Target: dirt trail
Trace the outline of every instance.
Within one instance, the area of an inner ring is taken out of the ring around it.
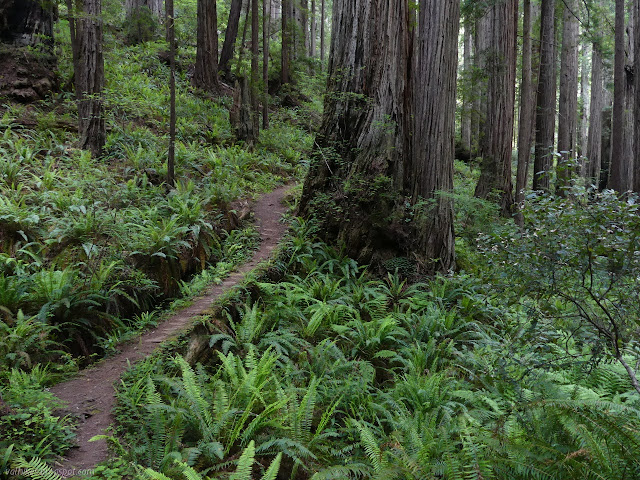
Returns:
[[[83,371],[77,378],[58,384],[50,389],[54,394],[68,405],[67,411],[78,418],[77,440],[79,447],[71,449],[61,465],[56,470],[65,477],[81,476],[83,470],[89,470],[109,457],[106,441],[88,442],[93,436],[105,433],[112,421],[112,411],[115,401],[114,384],[128,367],[151,354],[161,343],[170,338],[190,324],[193,318],[203,314],[227,290],[241,281],[244,275],[270,256],[284,234],[286,226],[279,221],[286,209],[281,203],[289,187],[284,186],[260,197],[254,205],[256,224],[262,240],[260,247],[249,262],[243,265],[220,284],[210,288],[205,295],[195,300],[192,305],[174,314],[156,328],[121,346],[119,354]]]

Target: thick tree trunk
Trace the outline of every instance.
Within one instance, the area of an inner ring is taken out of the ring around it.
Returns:
[[[634,49],[635,53],[634,58],[634,85],[635,89],[634,102],[634,124],[633,129],[636,140],[634,144],[634,158],[633,167],[634,171],[632,188],[635,193],[640,193],[640,0],[634,0],[633,4],[634,14]]]
[[[570,184],[571,175],[576,157],[578,90],[578,24],[575,14],[577,10],[577,0],[565,0],[564,11],[563,40],[561,54],[561,68],[558,131],[558,150],[561,155],[557,169],[556,194],[563,196]]]
[[[146,7],[155,16],[160,18],[163,14],[163,0],[125,0],[125,8],[128,15],[135,14],[138,9],[142,7]]]
[[[103,111],[104,67],[102,22],[101,11],[101,0],[77,0],[83,2],[82,15],[77,22],[80,61],[79,90],[81,94],[78,107],[80,146],[83,149],[90,150],[94,156],[99,156],[102,152],[106,137]]]
[[[239,27],[242,5],[242,0],[232,0],[231,3],[226,32],[222,50],[220,55],[219,70],[225,77],[228,77],[230,72],[230,63],[232,59]]]
[[[506,216],[512,213],[513,200],[511,172],[512,144],[514,125],[515,82],[516,70],[516,41],[518,0],[503,0],[489,7],[488,13],[490,38],[487,59],[488,82],[487,95],[487,109],[485,127],[481,151],[482,158],[481,175],[474,194],[480,198],[488,198],[492,192],[497,191],[499,195],[499,203],[502,214]]]
[[[623,150],[623,156],[625,160],[623,175],[624,180],[623,191],[628,191],[632,190],[634,182],[634,148],[635,144],[634,131],[634,99],[635,95],[634,74],[635,38],[634,33],[634,10],[629,11],[629,24],[626,30],[627,34],[627,46],[625,49],[625,66],[624,70],[625,74],[625,100],[623,138],[624,143]]]
[[[455,119],[456,81],[458,58],[458,40],[460,5],[459,0],[421,0],[419,4],[417,61],[413,76],[414,116],[411,163],[405,171],[405,183],[411,182],[412,201],[417,202],[421,199],[434,199],[434,204],[426,208],[423,214],[425,218],[418,230],[418,254],[425,259],[427,272],[447,272],[455,267],[453,216],[453,202],[445,196],[441,196],[436,192],[449,192],[453,190],[453,171]],[[513,18],[507,15],[507,22]]]
[[[197,31],[197,45],[195,70],[193,80],[195,86],[208,92],[215,93],[219,92],[218,67],[218,47],[216,0],[198,0]]]
[[[37,0],[1,0],[0,5],[0,97],[8,97],[19,101],[28,102],[38,100],[50,93],[57,83],[55,74],[56,58],[53,52],[53,2],[43,3]],[[34,54],[30,47],[35,47],[38,54]]]
[[[602,61],[598,45],[594,44],[592,48],[591,89],[590,106],[590,121],[587,145],[587,157],[586,162],[585,175],[587,182],[598,188],[600,181],[600,175],[602,164],[601,158],[602,144],[602,116],[604,105],[604,95],[602,71]]]
[[[317,23],[316,18],[316,0],[311,0],[310,21],[310,34],[309,53],[309,57],[314,58],[316,57],[316,38],[317,34],[316,27]]]
[[[300,0],[300,8],[299,12],[300,20],[300,30],[302,38],[300,47],[303,47],[304,54],[302,55],[307,56],[309,51],[309,31],[308,4],[308,0]]]
[[[282,18],[281,39],[281,81],[282,85],[290,83],[290,59],[291,55],[290,48],[291,50],[290,41],[290,3],[293,0],[282,0],[282,13],[281,20]]]
[[[532,55],[532,41],[531,0],[524,0],[523,23],[522,78],[520,92],[520,114],[518,138],[518,161],[516,175],[515,202],[517,210],[521,210],[524,205],[525,194],[531,153],[531,148],[535,113],[534,109],[535,101],[535,92],[533,86]],[[521,215],[517,215],[518,223],[522,222]]]
[[[540,59],[540,65],[537,96],[536,133],[533,190],[549,191],[550,185],[550,177],[554,148],[554,132],[556,107],[555,48],[555,0],[542,0],[541,8]]]
[[[251,68],[251,100],[253,124],[253,129],[257,139],[259,136],[260,121],[259,96],[258,92],[260,75],[259,66],[259,0],[251,0],[252,14],[251,13],[252,23],[251,29],[252,27]]]
[[[166,0],[165,4],[166,14],[166,35],[169,40],[170,78],[170,122],[169,143],[167,165],[167,184],[171,187],[175,186],[175,155],[176,125],[177,121],[176,114],[176,66],[175,62],[176,52],[175,27],[174,0]]]
[[[364,262],[378,261],[416,251],[424,259],[427,271],[447,270],[454,265],[452,205],[449,199],[438,197],[426,207],[420,201],[433,199],[438,191],[451,191],[453,175],[453,150],[459,6],[458,0],[424,0],[420,1],[419,38],[415,61],[411,60],[414,21],[409,21],[411,13],[406,0],[335,0],[328,87],[334,94],[326,97],[323,121],[317,139],[319,148],[305,183],[300,208],[302,215],[317,217],[326,238],[344,243],[350,256]],[[420,92],[413,97],[411,83],[419,81]],[[406,222],[410,211],[415,213],[415,222]]]
[[[629,170],[630,159],[625,157],[624,138],[624,123],[625,119],[624,112],[625,103],[626,75],[624,67],[625,63],[625,0],[616,0],[615,21],[615,46],[614,69],[614,92],[612,118],[611,145],[611,160],[609,168],[609,180],[608,187],[618,192],[625,192],[628,187],[626,174]]]
[[[470,99],[471,95],[467,94],[464,102],[461,123],[461,139],[463,148],[470,152],[471,152],[471,125],[472,121],[471,119],[472,111]],[[463,64],[465,75],[468,81],[470,81],[472,74],[471,52],[472,46],[472,32],[470,20],[467,20],[464,25],[464,37]],[[469,91],[470,89],[470,84],[467,83]]]
[[[271,14],[270,9],[270,0],[263,0],[263,73],[262,71],[263,79],[263,90],[262,123],[263,130],[269,128],[269,118],[268,114],[269,104],[269,53],[270,31],[270,18]]]
[[[320,27],[320,54],[321,62],[324,63],[325,59],[325,46],[326,48],[325,26],[326,18],[325,20],[326,13],[325,0],[321,0]]]
[[[490,33],[490,26],[488,17],[485,12],[483,16],[477,19],[474,34],[474,64],[476,72],[474,86],[474,102],[472,124],[472,150],[476,156],[480,155],[480,151],[482,147],[485,128],[485,121],[487,109],[487,74],[486,70],[488,51],[488,41]]]

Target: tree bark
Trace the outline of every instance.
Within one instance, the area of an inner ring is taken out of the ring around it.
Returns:
[[[196,61],[193,82],[196,87],[211,93],[217,93],[219,90],[218,67],[218,47],[216,0],[198,0],[197,6],[198,10],[197,19],[197,40]]]
[[[518,212],[523,208],[530,160],[533,129],[535,113],[533,106],[535,105],[535,92],[533,86],[532,51],[532,41],[531,0],[524,0],[523,9],[523,36],[522,59],[522,78],[520,92],[520,113],[518,137],[518,159],[516,175],[515,201]],[[516,218],[519,224],[523,223],[519,212]]]
[[[586,155],[588,140],[588,134],[590,97],[589,93],[590,89],[590,71],[588,67],[588,56],[589,52],[588,44],[584,43],[582,46],[580,57],[580,92],[582,103],[579,114],[579,141],[577,150],[580,160],[582,176],[584,176],[584,159]]]
[[[625,157],[624,140],[624,116],[626,80],[626,75],[624,66],[625,62],[625,4],[624,0],[615,0],[615,46],[614,69],[614,92],[612,118],[611,145],[611,159],[609,169],[609,188],[621,193],[628,189],[626,174],[629,169],[630,159]]]
[[[536,126],[536,135],[533,188],[535,190],[549,191],[550,185],[550,177],[554,148],[554,132],[556,107],[555,50],[555,0],[542,0],[541,6],[540,61],[540,66],[538,84]]]
[[[253,129],[255,133],[255,137],[258,138],[259,136],[260,121],[259,96],[258,92],[260,75],[259,66],[259,6],[258,4],[259,0],[251,0],[252,14],[251,13],[252,23],[252,45],[251,50],[252,54],[251,59],[251,100],[253,124]]]
[[[290,83],[290,59],[291,55],[290,36],[290,3],[293,0],[282,0],[282,15],[281,17],[282,21],[281,38],[282,42],[281,53],[281,81],[282,85]]]
[[[21,102],[35,101],[44,98],[56,85],[56,58],[54,54],[53,27],[53,2],[42,3],[37,0],[2,0],[0,6],[0,97],[8,97]]]
[[[489,7],[488,15],[489,27],[489,46],[487,58],[488,84],[487,93],[487,109],[485,127],[481,151],[482,158],[481,175],[475,190],[475,196],[486,199],[494,191],[498,191],[501,214],[507,216],[512,214],[513,198],[511,172],[512,143],[514,126],[517,15],[518,5],[517,0],[503,0]]]
[[[125,8],[128,15],[134,14],[139,8],[143,7],[147,7],[153,15],[157,17],[161,17],[163,13],[163,0],[125,0]]]
[[[167,184],[171,187],[175,187],[175,151],[176,129],[176,83],[175,79],[176,75],[176,66],[175,62],[176,52],[175,29],[174,0],[165,0],[166,16],[166,35],[169,40],[170,76],[170,122],[169,143],[167,165]]]
[[[106,137],[103,109],[104,69],[102,22],[101,13],[101,0],[77,0],[82,2],[82,16],[77,21],[80,63],[79,88],[81,94],[78,107],[80,148],[91,151],[92,155],[99,156],[102,152]]]
[[[634,28],[635,32],[634,39],[634,48],[635,52],[634,61],[634,84],[635,88],[634,103],[634,122],[633,129],[636,139],[639,139],[640,131],[640,0],[634,0],[633,4],[634,14]],[[634,144],[634,158],[633,167],[634,171],[633,180],[633,191],[640,194],[640,140],[636,140]]]
[[[424,0],[420,1],[416,54],[412,59],[415,22],[410,21],[411,10],[406,0],[335,0],[328,86],[330,92],[325,101],[325,111],[317,139],[318,149],[305,183],[300,205],[300,214],[317,217],[325,238],[344,243],[349,255],[363,262],[379,261],[416,251],[423,260],[426,271],[446,271],[454,266],[453,212],[450,199],[436,195],[438,191],[451,191],[453,183],[453,149],[459,8],[458,0]],[[412,95],[414,81],[420,87],[419,94]],[[414,221],[406,222],[411,213],[415,213]]]
[[[242,0],[232,0],[231,2],[225,38],[220,56],[219,65],[219,70],[225,77],[228,77],[230,72],[230,63],[232,59],[238,32],[242,6]]]
[[[598,45],[593,43],[592,52],[591,83],[590,112],[590,120],[587,147],[587,156],[585,174],[587,181],[598,188],[600,181],[600,176],[602,164],[601,158],[602,146],[602,116],[604,105],[604,95],[602,71],[602,61]]]
[[[317,24],[316,19],[316,0],[311,0],[310,21],[310,32],[309,57],[314,58],[316,57],[316,38],[317,34],[316,27]]]
[[[271,15],[270,8],[270,0],[263,0],[263,85],[263,90],[262,123],[263,130],[269,128],[269,118],[268,114],[269,104],[269,53],[270,31],[270,19]]]
[[[325,49],[326,45],[325,30],[325,19],[326,13],[325,0],[321,0],[320,27],[320,54],[321,62],[324,63],[325,59]]]
[[[625,84],[624,101],[623,156],[625,160],[623,175],[623,191],[628,191],[632,190],[634,182],[634,147],[635,143],[634,132],[634,99],[635,95],[634,74],[635,39],[634,32],[634,10],[629,11],[629,23],[626,29],[626,39],[624,77]]]
[[[471,117],[472,113],[471,102],[471,96],[468,91],[463,105],[461,133],[462,146],[469,152],[471,152]],[[464,35],[463,66],[466,77],[470,82],[472,75],[472,65],[471,61],[472,37],[471,21],[468,18],[464,25]],[[469,82],[467,84],[467,91],[471,90],[471,86]]]
[[[575,14],[577,10],[577,0],[565,0],[564,9],[563,40],[561,54],[561,68],[558,131],[558,150],[561,155],[557,169],[556,193],[563,197],[570,184],[570,180],[576,157],[578,90],[578,24]]]

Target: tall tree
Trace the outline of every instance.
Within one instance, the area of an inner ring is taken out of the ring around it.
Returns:
[[[634,181],[634,146],[635,142],[634,131],[634,99],[635,95],[634,74],[635,40],[634,21],[635,13],[632,8],[629,12],[629,22],[626,29],[626,39],[624,77],[624,83],[625,87],[624,96],[623,156],[625,159],[623,177],[625,181],[623,191],[627,191],[632,190]]]
[[[581,160],[581,166],[584,167],[584,158],[586,155],[588,140],[588,133],[590,102],[590,80],[589,57],[589,46],[586,42],[582,44],[580,56],[580,91],[581,103],[579,107],[579,112],[578,143],[577,152]]]
[[[462,145],[467,151],[471,152],[471,122],[472,108],[470,108],[471,87],[470,82],[472,75],[472,64],[471,60],[472,54],[472,31],[470,19],[467,19],[464,25],[464,38],[463,61],[464,71],[467,82],[467,94],[464,102],[462,119],[461,120],[461,135]]]
[[[556,105],[555,46],[555,0],[541,0],[540,55],[540,64],[537,95],[536,133],[534,167],[533,190],[539,190],[548,191],[550,186],[550,171],[552,167],[552,162],[554,147],[554,138]]]
[[[627,173],[629,169],[630,158],[625,157],[624,140],[624,114],[626,81],[625,64],[625,0],[615,0],[615,45],[614,68],[614,89],[611,138],[611,159],[609,169],[609,188],[619,192],[625,192],[629,187]]]
[[[634,80],[635,84],[634,97],[634,126],[633,131],[636,140],[634,144],[633,182],[632,188],[635,193],[640,193],[640,0],[634,0],[633,3],[634,17],[633,15],[635,32],[634,41],[634,48],[635,52],[634,61]]]
[[[320,54],[321,62],[324,63],[325,58],[326,38],[325,33],[325,29],[326,5],[325,4],[326,0],[321,0],[320,23]]]
[[[167,166],[167,184],[172,188],[175,184],[175,151],[176,129],[176,66],[175,62],[176,52],[175,27],[174,0],[165,0],[166,22],[166,35],[169,41],[170,77],[170,123],[169,142]]]
[[[239,23],[242,9],[242,0],[231,0],[229,15],[225,34],[225,38],[220,56],[219,65],[219,70],[225,77],[228,77],[230,72],[230,63],[232,59],[239,27]]]
[[[198,0],[197,5],[198,10],[197,19],[197,42],[195,70],[193,80],[196,87],[212,93],[219,91],[218,70],[218,50],[217,17],[216,0]]]
[[[602,114],[604,106],[604,94],[602,68],[603,68],[599,45],[594,43],[592,49],[591,82],[590,111],[590,120],[586,153],[587,157],[585,172],[585,176],[588,182],[598,187],[600,182],[600,176],[602,165],[601,157],[602,149]]]
[[[284,84],[290,83],[290,63],[291,55],[290,20],[291,0],[282,0],[282,9],[281,18],[282,22],[281,35],[281,83]]]
[[[251,4],[252,34],[251,39],[252,43],[251,50],[251,100],[253,124],[253,128],[256,138],[258,138],[260,125],[259,94],[258,94],[260,74],[259,67],[259,0],[251,0]]]
[[[518,0],[502,0],[490,6],[487,14],[489,25],[489,43],[487,59],[488,86],[487,91],[487,109],[485,127],[482,143],[481,154],[482,158],[481,175],[474,194],[480,198],[487,198],[494,190],[500,194],[499,203],[501,212],[505,215],[511,214],[513,203],[511,163],[514,116],[516,61],[516,41]]]
[[[270,0],[263,0],[263,86],[264,90],[263,94],[262,125],[263,129],[267,129],[269,126],[269,118],[268,114],[269,106],[269,59],[270,27],[271,9]]]
[[[535,113],[534,108],[535,91],[533,87],[532,48],[532,19],[531,0],[524,0],[523,9],[523,35],[522,58],[522,77],[520,91],[520,109],[518,139],[518,159],[516,175],[515,202],[518,209],[522,208],[524,202],[526,186],[531,155],[531,147]],[[518,216],[520,224],[522,219]]]
[[[317,23],[316,16],[316,0],[311,0],[310,19],[310,34],[309,53],[309,57],[314,58],[316,57],[316,38],[317,34],[316,27]]]
[[[317,139],[319,149],[305,182],[300,207],[301,214],[318,218],[327,238],[343,242],[349,254],[362,261],[380,260],[412,251],[425,260],[425,269],[446,271],[454,265],[453,211],[450,200],[436,193],[453,189],[453,149],[459,8],[459,0],[420,0],[418,22],[409,19],[413,13],[406,0],[335,0],[328,84],[331,94],[326,96],[323,120]],[[416,213],[416,221],[407,223],[402,221],[411,212]],[[417,45],[413,47],[414,25],[417,25]],[[414,83],[419,89],[414,96]],[[416,56],[410,60],[414,47]]]
[[[148,8],[151,14],[158,17],[162,16],[163,12],[163,0],[125,0],[125,8],[127,15],[131,15],[135,14],[142,8]]]
[[[103,107],[104,69],[102,18],[102,9],[101,0],[79,0],[82,4],[82,14],[77,21],[80,72],[77,78],[79,84],[78,89],[81,94],[78,104],[80,147],[91,151],[94,156],[99,156],[102,152],[106,137]]]
[[[563,7],[563,34],[561,55],[559,113],[558,128],[558,150],[561,155],[557,170],[557,176],[556,193],[563,196],[569,184],[571,175],[571,166],[576,157],[578,92],[578,22],[576,17],[577,5],[577,0],[565,0]]]

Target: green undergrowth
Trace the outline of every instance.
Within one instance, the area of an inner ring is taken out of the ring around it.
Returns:
[[[568,347],[558,325],[554,335],[540,318],[543,309],[531,310],[533,298],[520,302],[505,301],[494,294],[492,287],[465,273],[410,284],[395,273],[379,280],[335,249],[316,240],[312,226],[299,221],[276,263],[228,299],[208,322],[208,353],[200,363],[190,364],[175,351],[188,351],[188,344],[143,362],[126,374],[118,391],[118,452],[121,473],[136,478],[259,478],[278,457],[279,478],[345,479],[492,478],[503,479],[636,478],[640,472],[639,401],[622,366],[609,362],[572,362],[558,360]],[[234,472],[248,452],[254,455],[253,476],[238,477]]]

